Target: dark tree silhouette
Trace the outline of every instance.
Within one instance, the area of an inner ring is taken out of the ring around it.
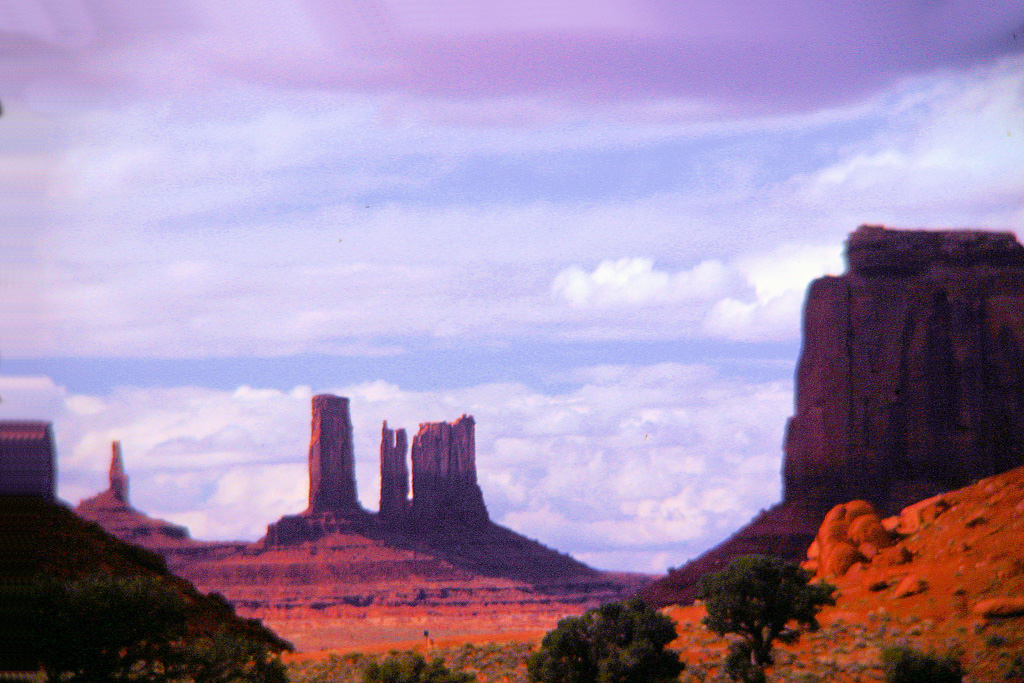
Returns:
[[[586,612],[581,616],[562,619],[556,628],[544,637],[540,650],[528,660],[528,671],[531,679],[543,683],[667,683],[676,680],[683,667],[677,653],[664,649],[677,636],[673,620],[648,606],[638,597],[626,603],[608,603]]]
[[[752,681],[763,680],[763,668],[772,663],[771,651],[774,641],[794,642],[798,639],[801,627],[811,631],[818,629],[816,615],[823,605],[835,605],[835,587],[825,582],[809,584],[812,574],[790,562],[774,557],[752,555],[738,558],[720,572],[703,577],[699,583],[698,596],[704,603],[708,614],[702,622],[718,635],[735,634],[740,639],[731,646],[725,668],[734,680]]]

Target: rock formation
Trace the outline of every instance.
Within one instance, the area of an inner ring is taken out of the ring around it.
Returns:
[[[310,483],[308,513],[313,514],[328,512],[342,514],[360,509],[356,494],[352,429],[347,398],[324,394],[312,397],[312,425],[308,459]]]
[[[162,520],[151,518],[131,507],[128,495],[129,481],[124,469],[120,441],[113,441],[108,488],[95,496],[81,501],[74,511],[82,518],[98,523],[115,536],[125,541],[138,544],[153,550],[159,550],[165,547],[178,545],[182,542],[190,540],[188,530],[184,527]]]
[[[270,524],[265,538],[233,554],[215,557],[168,556],[169,567],[204,590],[222,593],[243,615],[261,617],[305,648],[408,637],[427,628],[493,632],[551,628],[562,617],[589,606],[626,596],[648,577],[603,573],[490,521],[476,477],[474,419],[464,415],[454,422],[422,423],[411,447],[412,497],[405,431],[382,426],[380,510],[376,515],[353,505],[346,495],[354,481],[347,399],[319,396],[315,398],[310,468],[317,490],[311,485],[310,509]],[[328,460],[344,463],[344,472],[323,465]],[[340,435],[328,439],[328,421]],[[322,500],[345,501],[325,506]],[[332,486],[347,492],[339,496]]]
[[[741,554],[760,552],[798,559],[817,533],[818,520],[834,506],[853,499],[867,500],[886,515],[912,502],[1015,467],[1024,460],[1024,251],[1012,234],[962,230],[953,231],[895,230],[863,225],[848,237],[846,252],[849,272],[839,277],[823,277],[810,284],[804,308],[803,348],[797,370],[795,415],[788,424],[783,465],[783,500],[722,544],[650,587],[646,597],[659,604],[692,599],[697,579]]]
[[[325,394],[312,397],[311,435],[308,460],[310,482],[309,489],[309,507],[303,513],[283,517],[277,522],[270,525],[264,541],[268,546],[283,545],[315,540],[331,533],[346,530],[366,530],[373,521],[371,515],[360,506],[356,494],[354,450],[352,440],[352,430],[348,398]]]
[[[406,460],[408,447],[405,429],[389,430],[386,420],[382,427],[382,437],[380,451],[380,466],[381,484],[379,510],[379,518],[382,524],[389,528],[403,528],[409,522],[409,474]]]
[[[109,478],[109,490],[114,499],[127,506],[129,499],[129,485],[128,478],[125,472],[121,450],[121,445],[120,441],[112,441],[112,458],[108,476]]]
[[[0,422],[0,484],[0,496],[34,496],[53,502],[56,498],[56,470],[52,431],[49,423],[39,421],[5,420]]]
[[[472,417],[464,415],[452,423],[422,423],[412,445],[412,514],[414,526],[419,530],[430,531],[440,527],[485,525],[490,521],[478,483],[475,462],[475,423]]]

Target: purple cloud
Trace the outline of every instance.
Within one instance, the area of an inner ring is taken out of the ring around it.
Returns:
[[[78,78],[105,72],[108,78],[134,58],[145,63],[145,78],[135,85],[151,89],[204,83],[204,72],[280,86],[333,88],[371,92],[392,90],[449,99],[538,95],[574,102],[703,97],[735,110],[780,111],[818,107],[854,99],[912,73],[944,67],[965,67],[1024,49],[1024,8],[1016,1],[875,3],[805,0],[798,2],[726,0],[710,3],[622,0],[583,3],[579,0],[457,2],[453,0],[378,0],[374,2],[296,1],[254,11],[246,3],[226,1],[212,8],[189,2],[140,9],[137,4],[111,0],[52,0],[48,2],[23,2],[0,23],[10,56],[39,57],[24,72],[67,70],[77,56],[85,56]],[[98,53],[126,46],[127,59],[95,61]]]

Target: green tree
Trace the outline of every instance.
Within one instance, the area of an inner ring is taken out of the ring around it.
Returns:
[[[964,677],[961,663],[953,656],[940,656],[924,653],[906,646],[892,646],[882,650],[882,660],[886,683],[960,683]]]
[[[740,638],[730,648],[725,667],[732,679],[752,682],[764,680],[763,669],[772,663],[771,653],[774,641],[793,643],[798,639],[801,627],[814,632],[818,627],[816,616],[823,605],[835,605],[834,593],[835,587],[823,581],[809,585],[812,574],[792,563],[773,557],[753,555],[738,558],[720,572],[702,577],[698,587],[698,597],[704,602],[707,614],[702,623],[719,635],[734,634]]]
[[[627,603],[609,603],[587,611],[581,616],[562,619],[555,628],[544,637],[539,651],[528,659],[528,672],[532,680],[542,683],[665,683],[676,680],[683,667],[677,653],[664,649],[677,636],[673,620],[648,606],[640,598],[634,598]]]
[[[453,672],[447,668],[441,660],[435,658],[429,663],[419,654],[411,652],[407,653],[393,653],[381,662],[373,662],[364,670],[363,683],[467,683],[476,679],[472,674],[461,672]]]
[[[226,631],[204,632],[196,627],[202,620],[193,601],[154,577],[118,577],[99,575],[69,582],[38,580],[24,595],[27,604],[25,629],[30,635],[37,659],[49,682],[137,681],[196,683],[285,683],[284,668],[265,643],[245,634]]]

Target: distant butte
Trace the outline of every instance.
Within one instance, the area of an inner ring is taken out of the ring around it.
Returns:
[[[466,414],[453,422],[422,423],[409,451],[405,431],[382,426],[380,512],[363,510],[355,495],[355,470],[348,399],[327,394],[313,397],[309,461],[310,484],[308,509],[269,524],[266,536],[253,544],[202,543],[189,539],[185,529],[149,518],[130,507],[119,447],[115,442],[108,490],[80,504],[78,513],[110,529],[114,534],[163,554],[170,568],[205,592],[215,591],[225,596],[243,616],[258,617],[302,648],[418,638],[423,630],[434,628],[472,632],[547,630],[562,616],[630,594],[649,577],[601,572],[491,521],[477,480],[474,419]]]
[[[863,225],[850,235],[846,245],[847,273],[819,278],[810,285],[804,307],[803,347],[796,376],[796,411],[788,424],[783,465],[783,499],[724,542],[646,589],[643,594],[654,603],[688,602],[694,597],[696,580],[742,554],[765,553],[800,560],[817,533],[822,517],[834,506],[855,499],[869,501],[885,516],[896,512],[910,503],[1009,470],[1024,462],[1024,248],[1010,232],[898,230]]]
[[[161,554],[170,562],[175,562],[178,556],[191,557],[198,555],[207,556],[217,556],[240,550],[246,544],[239,542],[204,542],[191,539],[187,528],[163,520],[150,517],[132,507],[129,500],[129,479],[125,471],[120,441],[113,441],[108,489],[90,498],[81,501],[74,511],[81,518],[98,524],[120,540],[139,545]]]

